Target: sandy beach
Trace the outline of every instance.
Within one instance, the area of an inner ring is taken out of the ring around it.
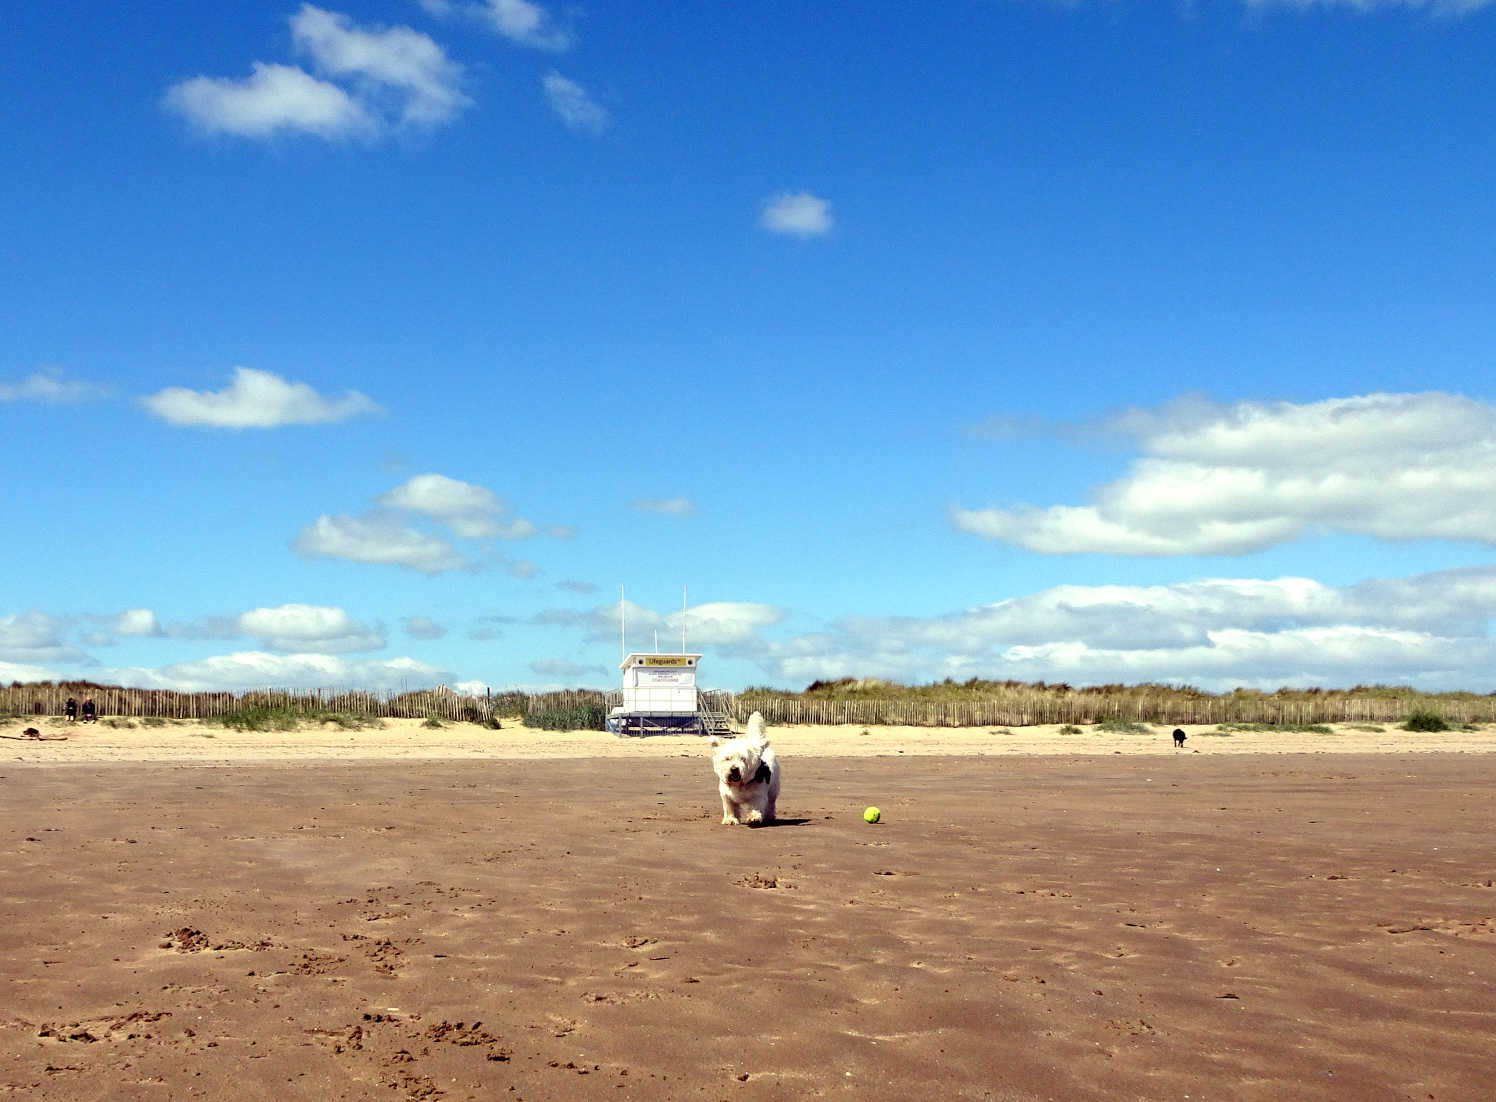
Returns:
[[[516,719],[505,720],[501,731],[464,723],[430,729],[419,719],[391,719],[353,731],[329,723],[288,732],[237,731],[213,724],[183,721],[148,727],[139,719],[83,724],[48,718],[0,721],[0,759],[53,764],[119,761],[233,762],[299,760],[542,759],[603,757],[628,760],[707,755],[706,741],[696,736],[619,737],[596,731],[548,732],[525,727]],[[1004,728],[932,728],[854,725],[777,727],[770,731],[775,747],[787,757],[1076,755],[1313,753],[1496,753],[1496,726],[1434,733],[1407,732],[1392,724],[1335,724],[1328,733],[1263,731],[1218,732],[1217,726],[1186,726],[1186,749],[1177,751],[1171,739],[1172,725],[1152,725],[1146,733],[1110,733],[1091,726],[1069,734],[1057,725]],[[26,727],[36,728],[46,742],[23,738]]]
[[[0,977],[0,1095],[32,1099],[468,1099],[868,1097],[1038,1099],[1484,1099],[1496,1067],[1495,732],[1210,733],[1200,728],[1175,752],[1163,726],[1146,735],[864,728],[772,730],[786,770],[779,827],[723,828],[703,741],[389,723],[381,728],[244,734],[198,725],[67,728],[48,720],[43,743],[23,739],[20,722],[0,726]],[[875,827],[860,818],[869,803],[885,812]]]

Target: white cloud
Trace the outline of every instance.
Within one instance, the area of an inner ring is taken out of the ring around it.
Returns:
[[[404,26],[369,31],[355,26],[350,17],[306,4],[290,20],[295,45],[312,57],[321,73],[336,77],[351,77],[360,82],[360,100],[370,104],[389,91],[396,97],[388,112],[403,123],[427,126],[444,122],[473,102],[459,90],[463,67],[447,58],[443,50],[429,37]]]
[[[571,47],[574,40],[570,30],[559,25],[553,16],[543,6],[523,0],[418,0],[422,8],[432,15],[441,18],[458,16],[471,19],[488,29],[496,32],[518,45],[550,52],[563,52]]]
[[[1253,10],[1276,8],[1289,8],[1301,10],[1320,9],[1349,9],[1358,13],[1367,13],[1399,9],[1426,10],[1439,16],[1462,16],[1480,11],[1491,5],[1495,0],[1244,0],[1247,7]]]
[[[451,679],[447,671],[406,656],[380,661],[355,661],[319,653],[275,654],[258,651],[244,651],[166,666],[160,669],[127,667],[99,670],[94,679],[131,687],[169,689],[182,692],[239,691],[254,689],[360,689],[376,691],[430,689]]]
[[[296,66],[253,62],[251,75],[243,80],[198,76],[171,86],[162,103],[205,133],[267,138],[282,132],[304,132],[326,138],[372,135],[378,128],[377,120],[366,107],[338,85],[317,79]]]
[[[422,474],[379,497],[378,503],[386,507],[406,510],[429,516],[447,525],[461,538],[483,538],[522,539],[536,535],[537,529],[533,523],[523,518],[501,520],[508,507],[502,499],[485,488],[437,474]]]
[[[636,511],[666,515],[684,516],[692,514],[695,508],[693,502],[685,498],[677,497],[666,499],[636,499],[630,503],[630,508]]]
[[[822,236],[830,232],[834,224],[828,201],[807,192],[778,194],[764,201],[760,222],[762,227],[774,233],[804,237]]]
[[[397,565],[428,573],[438,573],[467,566],[467,560],[446,540],[402,526],[388,517],[377,515],[359,517],[324,514],[313,524],[303,529],[295,541],[295,550],[304,556],[337,558],[382,565]]]
[[[783,611],[768,605],[746,602],[708,602],[680,611],[673,612],[665,618],[665,625],[678,640],[683,621],[686,628],[687,646],[736,644],[750,639],[762,628],[780,623],[784,617]]]
[[[956,528],[1044,553],[1096,552],[1129,555],[1237,554],[1258,550],[1326,528],[1389,540],[1446,539],[1496,545],[1496,406],[1442,393],[1368,395],[1303,405],[1243,403],[1224,409],[1194,403],[1120,417],[1117,425],[1135,435],[1145,454],[1122,480],[1096,490],[1092,505],[951,510]]]
[[[447,633],[447,629],[430,618],[423,616],[412,616],[404,618],[403,623],[406,633],[415,639],[432,640],[444,637]]]
[[[238,617],[238,627],[243,634],[259,638],[264,646],[273,651],[292,652],[316,651],[334,653],[381,649],[386,645],[383,634],[354,620],[342,608],[292,603],[273,608],[259,608],[245,612]]]
[[[486,488],[437,474],[422,474],[377,497],[377,510],[359,516],[323,515],[299,534],[294,547],[303,554],[403,566],[434,573],[463,567],[478,571],[502,568],[514,577],[531,578],[540,571],[532,561],[508,559],[491,549],[479,548],[472,558],[464,557],[447,539],[406,526],[398,514],[411,514],[444,525],[459,538],[477,540],[519,540],[537,535],[539,527],[523,517],[507,517],[508,504]]]
[[[826,630],[782,641],[754,642],[739,649],[773,677],[790,684],[840,676],[871,676],[913,681],[976,677],[1085,684],[1155,682],[1187,683],[1209,691],[1287,686],[1345,687],[1380,682],[1412,684],[1429,690],[1496,690],[1496,642],[1489,629],[1496,616],[1496,567],[1474,567],[1396,579],[1375,579],[1337,588],[1306,578],[1212,579],[1161,586],[1064,586],[939,617],[849,618]]]
[[[599,133],[607,126],[609,119],[607,111],[595,101],[583,86],[561,75],[553,70],[545,75],[542,81],[547,101],[566,126],[574,130]]]
[[[11,662],[0,660],[0,682],[8,683],[15,682],[28,683],[46,681],[56,681],[65,680],[67,675],[43,666]]]
[[[323,398],[309,384],[289,382],[270,372],[236,366],[233,381],[226,389],[216,392],[201,392],[179,387],[169,388],[141,399],[142,404],[155,415],[174,424],[233,428],[260,427],[336,422],[360,415],[382,412],[381,407],[359,392],[350,390],[338,399]]]
[[[155,614],[152,610],[143,608],[127,610],[112,618],[109,627],[115,635],[150,637],[159,636],[164,634]]]
[[[0,616],[0,658],[20,662],[60,662],[79,660],[83,656],[63,639],[69,623],[64,619],[36,610]]]
[[[708,602],[688,608],[684,611],[688,646],[733,646],[751,642],[762,628],[780,623],[784,617],[783,611],[769,605],[749,602]],[[565,609],[545,610],[535,615],[530,622],[538,625],[582,629],[586,641],[618,641],[620,632],[620,603],[615,601],[584,611]],[[680,608],[664,614],[631,601],[624,601],[628,638],[635,649],[649,649],[657,632],[662,646],[677,646],[680,640],[682,616]]]
[[[489,23],[503,36],[520,45],[553,52],[564,51],[572,46],[572,36],[569,31],[559,25],[545,8],[528,0],[485,0],[482,5]]]
[[[53,405],[74,404],[107,396],[109,388],[99,385],[65,378],[59,368],[45,368],[15,382],[0,382],[0,402],[30,401]]]
[[[473,102],[461,91],[462,69],[431,38],[408,27],[362,29],[345,15],[305,4],[289,19],[294,47],[310,57],[320,77],[292,65],[253,61],[250,76],[242,79],[197,76],[169,87],[162,104],[205,133],[265,139],[284,133],[302,133],[324,138],[373,137],[406,126],[431,126],[445,122]]]

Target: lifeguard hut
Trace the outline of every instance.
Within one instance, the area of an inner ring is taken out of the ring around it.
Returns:
[[[729,696],[726,692],[700,689],[697,682],[701,653],[686,652],[684,624],[681,651],[674,653],[627,652],[625,631],[623,646],[625,653],[621,662],[622,687],[607,694],[606,730],[619,735],[640,736],[654,734],[732,734],[728,710]]]

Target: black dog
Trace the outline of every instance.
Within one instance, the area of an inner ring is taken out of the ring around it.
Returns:
[[[1173,732],[1173,741],[1176,748],[1183,748],[1187,736],[1182,729],[1176,728]]]

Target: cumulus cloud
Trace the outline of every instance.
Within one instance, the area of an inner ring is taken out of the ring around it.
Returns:
[[[289,19],[295,49],[310,57],[319,76],[292,65],[255,61],[248,77],[238,79],[200,75],[169,87],[162,104],[204,133],[266,138],[285,133],[301,133],[328,139],[375,136],[404,126],[430,126],[446,122],[472,101],[461,91],[462,69],[429,37],[406,27],[362,29],[346,16],[305,4]]]
[[[0,402],[19,402],[26,401],[52,405],[75,404],[107,396],[109,390],[104,386],[66,378],[59,368],[45,368],[15,382],[0,382]]]
[[[371,135],[378,129],[375,117],[364,105],[339,86],[313,77],[298,67],[272,63],[253,62],[251,75],[242,79],[196,76],[170,87],[163,98],[163,105],[206,134],[228,134],[254,138],[267,138],[283,132],[302,132],[326,138]]]
[[[389,508],[401,509],[429,516],[450,527],[455,534],[464,538],[499,538],[511,540],[527,538],[537,534],[536,526],[525,518],[503,519],[509,507],[501,498],[485,488],[437,474],[422,474],[379,497],[378,503]]]
[[[443,50],[430,37],[403,26],[369,31],[355,26],[349,17],[306,4],[290,19],[295,46],[311,56],[320,72],[333,76],[355,79],[363,100],[376,103],[382,95],[394,95],[388,112],[402,123],[428,126],[444,122],[473,102],[459,90],[463,67],[447,58]]]
[[[84,657],[78,651],[66,642],[64,637],[69,625],[66,620],[37,610],[0,616],[0,659],[26,663],[75,661]]]
[[[791,684],[839,676],[879,676],[911,681],[974,677],[1087,684],[1148,681],[1186,683],[1208,690],[1351,685],[1378,682],[1408,683],[1429,690],[1496,689],[1491,663],[1496,647],[1488,627],[1496,616],[1496,567],[1474,567],[1395,579],[1375,579],[1337,588],[1306,578],[1224,578],[1155,586],[1064,586],[936,617],[847,618],[825,630],[779,641],[759,641],[742,650],[772,677]]]
[[[785,616],[781,610],[769,605],[749,602],[709,602],[671,613],[664,620],[673,635],[678,636],[683,623],[686,629],[688,645],[720,645],[740,643],[754,636],[760,629],[780,623]]]
[[[141,608],[127,610],[112,618],[110,628],[114,634],[124,636],[159,636],[165,634],[153,610]]]
[[[337,558],[373,564],[401,566],[427,573],[438,573],[467,566],[468,562],[448,541],[404,526],[391,518],[377,514],[361,517],[324,514],[298,534],[294,544],[295,550],[303,556]]]
[[[273,651],[341,653],[380,649],[386,644],[382,633],[354,620],[342,608],[292,603],[273,608],[259,608],[245,612],[238,617],[238,627],[244,635],[259,638],[266,648]]]
[[[543,77],[542,83],[547,100],[552,109],[568,128],[579,131],[599,133],[607,126],[609,119],[607,111],[593,99],[589,92],[581,85],[552,70]]]
[[[410,657],[359,661],[318,653],[275,654],[261,651],[246,651],[169,665],[163,668],[125,667],[99,670],[97,679],[130,687],[168,689],[185,692],[234,691],[269,688],[286,689],[327,689],[356,688],[377,691],[430,689],[451,679],[447,671]]]
[[[1346,9],[1362,14],[1382,11],[1401,10],[1427,11],[1440,16],[1463,16],[1483,10],[1496,0],[1243,0],[1249,10],[1263,10],[1277,8],[1304,10],[1325,9]]]
[[[66,675],[48,667],[0,660],[0,682],[6,683],[17,682],[25,683],[64,680]]]
[[[694,503],[688,499],[679,497],[664,499],[656,499],[652,498],[638,499],[630,502],[630,508],[636,511],[666,515],[685,516],[694,513]]]
[[[402,621],[406,633],[413,638],[425,640],[432,640],[444,637],[447,633],[447,629],[433,620],[424,616],[409,616]]]
[[[830,211],[831,203],[808,192],[788,193],[779,193],[765,200],[760,218],[760,226],[774,233],[802,237],[817,237],[829,233],[834,224]]]
[[[710,602],[662,613],[632,601],[623,601],[629,638],[638,646],[658,632],[663,646],[678,644],[684,614],[688,646],[729,646],[750,642],[763,628],[779,624],[784,618],[783,611],[769,605],[750,602]],[[535,614],[530,622],[538,625],[579,629],[587,641],[618,640],[620,625],[620,603],[615,601],[586,610],[550,609]]]
[[[520,46],[551,52],[561,52],[571,48],[573,36],[569,29],[559,24],[545,7],[525,0],[418,0],[422,7],[430,14],[440,17],[458,16],[473,20]]]
[[[174,387],[141,399],[141,403],[154,415],[177,425],[234,428],[267,428],[293,424],[315,424],[341,421],[355,416],[383,412],[379,406],[363,394],[350,390],[337,399],[324,398],[307,384],[289,382],[271,372],[236,366],[233,382],[223,391],[206,392]]]
[[[454,535],[465,540],[518,540],[534,536],[541,530],[526,518],[508,515],[509,506],[487,488],[437,474],[422,474],[377,497],[375,510],[359,515],[324,515],[301,532],[294,546],[303,554],[406,566],[433,574],[462,567],[477,571],[501,569],[515,577],[530,578],[539,573],[539,566],[528,560],[513,560],[482,546],[474,549],[471,557],[463,555],[446,538],[408,526],[407,519],[444,526]]]
[[[1135,436],[1144,454],[1123,479],[1094,491],[1092,505],[951,510],[951,521],[958,529],[1048,554],[1091,552],[1131,555],[1238,554],[1255,551],[1321,530],[1336,530],[1389,540],[1444,539],[1496,545],[1496,406],[1443,393],[1377,394],[1305,404],[1244,402],[1224,409],[1193,402],[1156,412],[1134,412],[1119,418],[1116,425]]]

